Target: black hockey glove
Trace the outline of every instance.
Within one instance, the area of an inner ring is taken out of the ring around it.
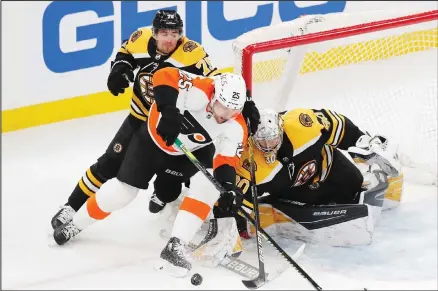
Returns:
[[[250,90],[247,90],[247,100],[244,105],[244,107],[242,111],[243,116],[245,119],[245,123],[248,119],[250,120],[251,134],[254,135],[257,130],[258,126],[260,122],[260,114],[254,102],[252,101],[251,96]]]
[[[222,193],[214,210],[214,214],[215,218],[226,217],[232,217],[236,215],[243,203],[243,194],[236,186],[234,190],[230,190],[226,192]]]
[[[134,81],[134,75],[132,67],[128,63],[123,61],[119,61],[113,66],[107,80],[107,86],[109,90],[114,96],[118,96],[118,94],[124,93],[125,89],[129,87],[130,83]]]
[[[176,139],[180,133],[183,121],[183,116],[180,112],[178,108],[171,106],[166,106],[161,112],[162,116],[158,124],[157,128],[157,132],[162,138],[166,143],[167,147],[173,145]]]

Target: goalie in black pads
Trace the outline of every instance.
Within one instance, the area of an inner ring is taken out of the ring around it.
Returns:
[[[309,242],[322,242],[334,245],[359,245],[371,243],[374,228],[379,219],[381,210],[395,207],[399,204],[401,196],[403,177],[395,148],[385,137],[377,135],[373,136],[363,132],[347,117],[330,110],[295,109],[286,112],[278,113],[272,110],[260,110],[261,122],[252,139],[254,145],[254,156],[257,186],[260,197],[259,208],[262,228],[273,234],[302,239]],[[246,196],[246,200],[251,201],[251,194],[249,190],[249,150],[245,147],[237,172],[237,184]],[[240,235],[248,239],[255,230],[241,217],[236,214]],[[247,209],[252,207],[251,203],[246,201]]]

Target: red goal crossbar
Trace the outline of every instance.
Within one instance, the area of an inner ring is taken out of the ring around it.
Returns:
[[[400,17],[367,23],[330,30],[322,32],[313,33],[301,36],[296,36],[285,38],[278,40],[266,41],[253,44],[246,46],[242,51],[242,75],[246,82],[247,88],[252,90],[252,61],[253,55],[257,53],[303,45],[337,39],[362,34],[410,25],[429,21],[438,20],[438,10],[433,10],[431,11]]]

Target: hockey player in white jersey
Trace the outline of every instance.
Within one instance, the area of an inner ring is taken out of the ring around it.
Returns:
[[[114,187],[102,189],[83,206],[79,210],[73,217],[72,221],[62,225],[54,230],[54,240],[61,246],[92,224],[107,217],[112,212],[126,206],[135,198],[140,189],[147,189],[149,182],[156,173],[167,172],[170,177],[165,189],[157,191],[155,200],[160,202],[156,213],[166,204],[176,200],[180,194],[182,177],[185,181],[199,171],[188,158],[173,145],[177,137],[207,168],[213,168],[213,174],[228,192],[223,194],[230,198],[230,207],[238,190],[235,186],[236,176],[235,168],[238,163],[243,146],[247,139],[247,126],[241,113],[246,99],[246,87],[242,76],[229,73],[214,77],[204,77],[191,74],[175,68],[165,68],[156,72],[153,77],[155,100],[150,109],[149,118],[134,135],[117,176],[117,182]],[[193,237],[209,214],[212,207],[219,197],[219,192],[214,187],[201,191],[194,189],[184,198],[177,216],[170,240],[160,256],[172,265],[185,271],[191,270],[191,261],[186,257],[185,246]],[[213,140],[217,141],[215,150]]]

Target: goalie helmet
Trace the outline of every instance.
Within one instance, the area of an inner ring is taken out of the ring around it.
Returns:
[[[283,139],[283,121],[280,115],[276,111],[269,109],[261,109],[260,112],[260,122],[257,130],[253,137],[252,137],[255,145],[259,150],[263,152],[265,159],[268,164],[271,164],[275,162],[277,153],[282,143]]]
[[[222,105],[227,108],[234,110],[242,110],[246,100],[246,85],[244,80],[242,76],[236,74],[230,73],[224,73],[214,78],[214,90],[215,88],[214,96],[212,99],[212,105],[216,100]]]

